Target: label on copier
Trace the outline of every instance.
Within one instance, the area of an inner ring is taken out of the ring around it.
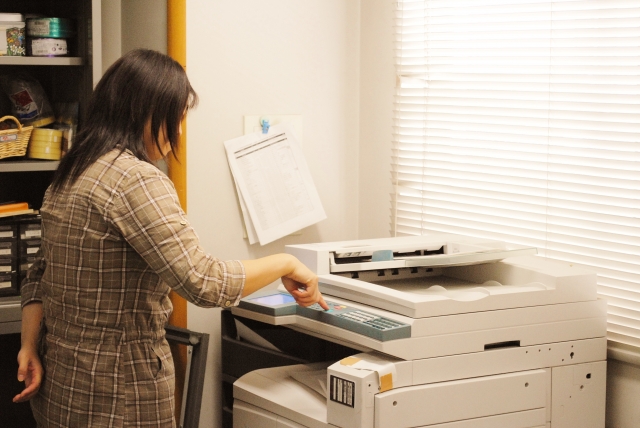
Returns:
[[[354,382],[331,375],[330,378],[330,400],[353,408],[355,405],[355,384]]]

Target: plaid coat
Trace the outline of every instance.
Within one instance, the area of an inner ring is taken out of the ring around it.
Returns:
[[[30,402],[40,427],[112,427],[135,426],[174,427],[174,369],[169,347],[164,337],[164,327],[172,310],[168,296],[170,289],[197,305],[208,307],[236,305],[240,298],[245,276],[243,265],[238,261],[221,261],[206,253],[180,207],[172,182],[158,169],[126,152],[112,151],[90,166],[74,184],[55,194],[47,190],[42,207],[43,237],[41,249],[21,288],[22,306],[34,301],[43,302],[42,362],[46,370],[40,391]]]

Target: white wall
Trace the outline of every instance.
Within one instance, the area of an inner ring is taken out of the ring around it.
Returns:
[[[187,117],[187,209],[190,220],[199,234],[205,248],[218,257],[226,259],[247,259],[284,251],[284,244],[333,240],[355,239],[358,235],[358,192],[359,16],[359,0],[236,0],[232,1],[187,1],[187,72],[200,98],[200,106]],[[263,247],[257,244],[250,246],[243,236],[241,215],[223,147],[223,141],[242,135],[244,114],[301,114],[303,125],[302,147],[328,218],[302,231],[301,235],[288,237]],[[203,310],[190,304],[188,311],[188,328],[210,334],[209,364],[200,426],[216,427],[220,417],[220,339],[219,310]]]
[[[360,109],[359,194],[359,238],[364,239],[390,236],[390,195],[393,190],[391,183],[391,143],[393,128],[392,112],[395,89],[395,75],[393,33],[394,2],[382,0],[361,0],[361,22]]]
[[[102,20],[101,27],[101,35],[102,73],[104,73],[110,65],[122,55],[122,31],[121,8],[122,10],[121,0],[101,0],[101,16]]]
[[[101,0],[101,8],[102,26],[101,24],[102,73],[124,53],[137,48],[153,49],[165,53],[167,52],[167,0]]]
[[[121,18],[123,35],[122,40],[122,52],[123,54],[137,48],[142,48],[153,49],[165,53],[167,52],[167,0],[116,0],[121,2]]]

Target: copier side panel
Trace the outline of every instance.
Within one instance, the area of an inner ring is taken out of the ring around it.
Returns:
[[[497,346],[501,343],[508,343],[520,337],[520,346],[542,345],[556,342],[603,337],[606,331],[606,320],[600,317],[585,319],[572,320],[543,324],[534,324],[501,329],[485,330],[433,336],[426,336],[408,339],[401,339],[380,343],[378,351],[403,359],[410,360],[484,351],[488,343]]]
[[[537,409],[544,410],[546,403],[546,393],[547,377],[545,369],[491,376],[395,389],[379,394],[375,398],[375,428],[408,428],[432,425]],[[543,412],[539,414],[543,418]]]
[[[419,428],[551,428],[544,423],[544,409],[536,409],[519,412],[516,412],[479,418],[475,418],[466,420],[426,426]]]
[[[278,417],[277,421],[276,428],[311,428],[304,425],[299,424],[286,418],[280,417]],[[332,428],[329,424],[324,424],[323,423],[322,428]]]
[[[607,352],[605,337],[591,339],[554,343],[524,347],[511,347],[488,350],[481,352],[415,360],[413,364],[413,385],[425,384],[513,372],[566,366],[606,360]]]
[[[551,417],[551,428],[602,428],[605,424],[606,396],[606,361],[595,362],[552,368]]]
[[[233,416],[233,428],[250,428],[254,427],[269,428],[277,428],[277,422],[278,416],[264,409],[244,402],[240,400],[236,400],[234,403]]]
[[[312,428],[309,425],[303,425],[259,407],[250,404],[239,400],[234,405],[234,409],[233,428]],[[328,424],[317,421],[313,428],[331,428],[335,428]]]

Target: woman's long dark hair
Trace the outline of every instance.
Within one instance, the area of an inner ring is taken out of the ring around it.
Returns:
[[[76,180],[85,170],[99,158],[113,149],[128,150],[141,160],[151,162],[143,138],[145,126],[150,120],[152,134],[155,144],[160,149],[157,139],[162,128],[166,123],[166,137],[169,141],[173,152],[177,150],[180,123],[186,111],[197,104],[197,96],[190,84],[183,68],[179,63],[166,55],[152,50],[138,49],[127,53],[116,61],[105,73],[92,94],[82,128],[68,153],[63,157],[53,179],[51,187],[53,192],[59,191]]]

